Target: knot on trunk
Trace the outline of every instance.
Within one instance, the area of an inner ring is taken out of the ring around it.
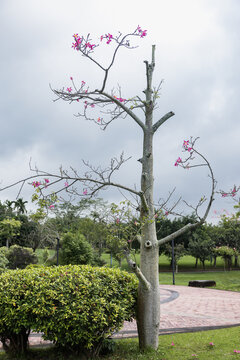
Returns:
[[[152,246],[152,242],[148,240],[149,241],[146,241],[144,245],[145,245],[145,248],[151,248]]]

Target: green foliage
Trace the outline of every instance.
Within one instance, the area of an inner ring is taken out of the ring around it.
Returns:
[[[73,264],[71,265],[78,264],[88,264],[92,262],[93,258],[93,249],[89,243],[88,243],[83,235],[79,233],[74,234],[69,232],[70,233],[65,234],[61,242],[60,257],[60,262],[62,265]]]
[[[48,249],[44,249],[43,253],[42,254],[42,259],[45,264],[46,262],[47,261],[49,257],[49,253]]]
[[[174,264],[177,265],[177,264],[180,259],[180,258],[184,256],[186,252],[183,244],[176,244],[174,247]],[[171,244],[167,244],[165,247],[164,255],[165,254],[171,261],[171,265],[172,263],[172,246]]]
[[[217,254],[217,255],[222,257],[225,258],[234,256],[235,252],[234,249],[231,248],[227,246],[220,246],[222,247],[217,247],[215,250],[215,251]]]
[[[56,344],[74,351],[84,352],[88,355],[97,355],[101,347],[103,341],[122,326],[125,320],[129,320],[135,316],[135,309],[137,293],[137,281],[134,276],[116,269],[94,268],[88,265],[68,266],[34,268],[7,272],[0,276],[0,338],[6,350],[13,351],[21,351],[21,346],[26,349],[27,345],[27,335],[30,329],[44,333],[44,338],[52,341]]]
[[[18,235],[20,227],[21,227],[21,223],[20,221],[13,218],[6,218],[1,221],[0,222],[0,236],[5,238],[7,242],[10,240],[11,240],[17,235]]]
[[[5,255],[4,254],[0,252],[0,273],[6,269],[9,262]]]
[[[213,255],[213,251],[214,243],[209,236],[205,227],[201,227],[194,232],[191,237],[188,248],[188,253],[196,258],[196,266],[198,258],[202,264],[204,270],[205,268],[205,261],[209,259],[210,259],[211,255]]]
[[[15,269],[19,268],[20,269],[24,269],[27,265],[32,264],[36,264],[38,260],[36,255],[31,248],[22,247],[17,245],[12,245],[9,249],[6,254],[6,256],[9,262],[8,267],[11,269]]]

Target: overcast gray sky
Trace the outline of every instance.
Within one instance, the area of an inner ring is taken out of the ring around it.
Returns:
[[[174,162],[181,153],[182,142],[191,136],[200,137],[199,148],[211,163],[220,189],[229,189],[239,182],[239,144],[240,124],[239,120],[240,76],[239,58],[240,54],[240,2],[236,0],[166,0],[131,1],[123,0],[119,2],[91,0],[87,1],[75,0],[42,0],[38,2],[30,0],[2,0],[0,4],[1,72],[1,98],[0,111],[1,117],[0,180],[2,186],[29,175],[29,159],[41,169],[48,171],[58,169],[59,165],[81,167],[81,159],[89,160],[94,165],[107,164],[111,157],[118,156],[123,150],[131,159],[119,173],[119,182],[139,187],[141,166],[137,160],[142,154],[142,135],[140,129],[129,119],[115,121],[104,133],[93,123],[74,117],[81,105],[62,102],[53,102],[54,96],[49,87],[58,88],[71,85],[69,78],[73,77],[78,84],[83,80],[97,88],[101,80],[101,72],[71,47],[73,33],[85,34],[90,33],[96,41],[102,34],[132,31],[139,25],[149,33],[145,39],[136,39],[137,50],[122,50],[109,79],[108,91],[120,84],[124,99],[141,93],[145,86],[145,67],[143,60],[151,60],[151,45],[156,44],[156,64],[154,79],[156,85],[164,78],[155,121],[169,111],[174,111],[175,115],[159,129],[154,145],[155,172],[155,198],[164,197],[176,186],[176,197],[181,196],[194,205],[203,194],[209,195],[210,185],[207,172],[196,170],[187,171],[174,167]],[[216,198],[209,219],[210,223],[222,209],[232,210],[232,200]],[[15,198],[18,189],[12,189],[0,194],[1,201]],[[101,195],[112,202],[121,200],[121,194],[112,191]],[[29,185],[21,195],[28,201],[32,190]],[[99,48],[97,52],[102,60],[109,55]]]

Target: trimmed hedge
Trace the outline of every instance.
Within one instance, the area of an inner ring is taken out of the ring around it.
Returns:
[[[44,333],[44,338],[52,341],[58,345],[67,347],[74,351],[85,353],[86,357],[97,356],[104,339],[120,328],[125,320],[131,320],[135,315],[135,309],[137,294],[137,281],[133,275],[118,269],[100,268],[95,268],[88,265],[75,266],[68,266],[33,268],[21,270],[8,271],[0,276],[0,337],[6,351],[26,352],[27,348],[30,329]]]

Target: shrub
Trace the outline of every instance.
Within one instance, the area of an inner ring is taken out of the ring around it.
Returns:
[[[118,269],[100,268],[94,268],[88,265],[80,266],[67,266],[35,268],[6,272],[0,276],[0,338],[4,345],[5,350],[12,351],[26,351],[28,336],[30,329],[44,333],[44,338],[52,341],[56,344],[75,351],[81,351],[89,357],[97,355],[104,340],[120,328],[125,320],[129,320],[135,316],[135,307],[137,292],[137,281],[134,276]]]
[[[62,265],[73,264],[71,265],[84,264],[88,264],[92,262],[93,258],[93,250],[92,246],[88,243],[83,235],[79,233],[74,234],[69,232],[70,233],[65,234],[61,242],[60,257],[60,262]]]
[[[11,246],[6,254],[6,256],[9,262],[9,265],[8,265],[10,269],[17,269],[15,268],[24,269],[27,265],[31,264],[34,264],[38,262],[37,256],[36,255],[31,248],[22,247],[17,245],[12,245],[14,246]]]
[[[42,255],[43,264],[44,263],[46,263],[49,257],[49,253],[48,249],[44,249]]]
[[[8,261],[6,257],[0,252],[0,273],[1,273],[6,270],[8,263]]]

